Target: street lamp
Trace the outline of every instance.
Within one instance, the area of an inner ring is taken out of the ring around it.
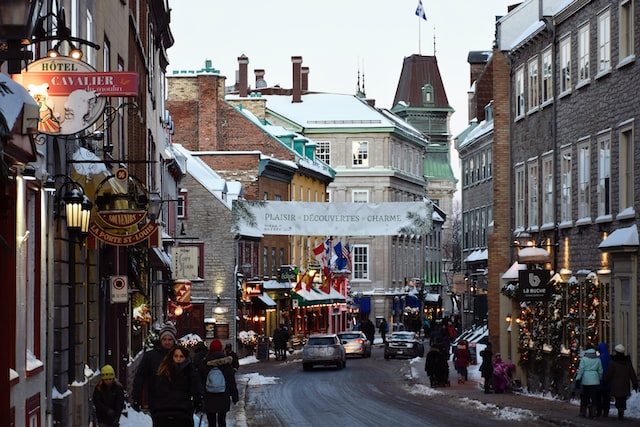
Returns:
[[[508,360],[512,360],[511,336],[512,324],[512,318],[511,314],[507,314],[505,318],[505,322],[507,323],[507,330],[508,346],[507,344],[508,350]]]

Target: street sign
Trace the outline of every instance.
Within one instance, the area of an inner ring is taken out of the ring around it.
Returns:
[[[128,276],[110,276],[110,295],[111,303],[124,303],[128,302]]]

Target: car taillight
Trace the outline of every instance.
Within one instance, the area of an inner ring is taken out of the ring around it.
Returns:
[[[363,342],[363,340],[361,339],[356,339],[355,342],[362,344]]]

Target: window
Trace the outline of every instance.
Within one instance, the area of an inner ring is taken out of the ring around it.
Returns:
[[[538,197],[539,192],[538,185],[538,164],[536,159],[528,165],[528,174],[527,178],[528,182],[528,204],[527,208],[528,218],[528,225],[531,227],[538,227]]]
[[[598,205],[598,216],[611,215],[610,184],[611,167],[610,144],[610,135],[608,132],[598,137],[598,185],[597,189]]]
[[[331,145],[330,141],[316,141],[316,157],[328,165],[330,165],[331,157]]]
[[[553,157],[550,155],[543,158],[542,165],[542,183],[543,187],[542,189],[543,193],[542,208],[542,223],[547,225],[554,223],[554,199],[553,194],[554,182]]]
[[[600,74],[608,72],[611,67],[611,34],[610,11],[608,10],[598,16],[598,35],[597,39],[598,47],[598,73]]]
[[[578,79],[579,83],[587,82],[590,78],[590,52],[589,54],[590,44],[589,38],[590,34],[590,25],[587,24],[579,28],[578,33]]]
[[[547,48],[542,54],[542,102],[544,103],[551,100],[553,96],[552,66],[552,52],[551,48]]]
[[[268,277],[268,271],[269,252],[269,248],[265,246],[264,248],[263,246],[263,276],[264,278]]]
[[[579,218],[590,218],[590,178],[591,174],[590,159],[590,152],[589,141],[578,144],[578,214]]]
[[[432,85],[431,84],[427,84],[422,87],[423,106],[432,106],[434,103],[434,90]]]
[[[352,193],[352,199],[353,203],[368,203],[368,194],[369,194],[367,190],[353,190]]]
[[[539,85],[538,62],[538,58],[537,56],[528,62],[528,76],[529,80],[528,91],[528,105],[530,110],[537,108],[539,104]]]
[[[353,166],[369,166],[368,159],[368,141],[352,141]]]
[[[560,41],[560,77],[559,81],[560,85],[560,94],[571,90],[571,39],[569,35]]]
[[[176,212],[177,218],[187,218],[187,190],[183,189],[180,189],[180,191],[177,197],[177,210]]]
[[[521,66],[516,72],[515,83],[515,114],[516,118],[524,116],[525,101],[524,100],[524,70]]]
[[[620,211],[634,207],[634,143],[632,127],[621,129],[620,133],[619,150],[620,148],[619,158],[619,178],[620,182],[619,195],[619,207]]]
[[[561,206],[560,208],[561,222],[571,222],[571,170],[572,166],[571,161],[571,148],[563,150],[561,154],[561,201],[560,199]]]
[[[352,260],[353,270],[353,280],[368,280],[368,246],[362,245],[354,245],[352,250],[353,250]]]
[[[525,190],[525,178],[524,165],[515,168],[515,223],[514,225],[516,229],[524,229],[524,212]]]
[[[631,0],[621,1],[620,7],[619,40],[619,61],[622,62],[626,59],[632,57],[634,53],[634,26],[633,1]]]

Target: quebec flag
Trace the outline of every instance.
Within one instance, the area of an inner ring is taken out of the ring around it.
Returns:
[[[419,3],[417,8],[415,12],[415,15],[427,21],[426,13],[425,12],[422,2],[422,0],[419,0]]]

